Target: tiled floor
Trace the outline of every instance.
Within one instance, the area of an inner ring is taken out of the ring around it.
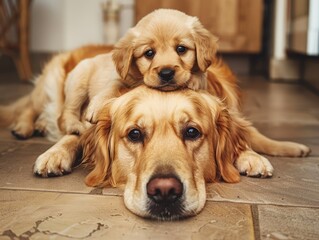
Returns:
[[[25,141],[15,140],[6,129],[0,129],[0,239],[160,239],[292,239],[319,239],[319,97],[300,85],[290,84],[271,83],[259,77],[240,78],[244,97],[244,110],[248,118],[264,133],[273,138],[297,141],[308,145],[313,149],[309,158],[287,158],[269,157],[276,171],[271,179],[261,179],[242,177],[242,181],[237,184],[220,183],[208,185],[207,190],[208,201],[205,208],[198,216],[181,221],[171,222],[161,222],[141,219],[124,208],[120,189],[96,189],[85,186],[83,182],[86,171],[79,167],[71,174],[60,178],[42,179],[33,176],[31,170],[35,158],[52,144],[44,139],[36,138]],[[30,90],[30,85],[19,83],[14,75],[0,73],[0,104],[7,103]]]

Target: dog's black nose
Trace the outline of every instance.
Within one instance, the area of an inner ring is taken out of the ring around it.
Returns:
[[[160,71],[158,74],[160,78],[163,82],[169,82],[173,79],[175,74],[175,70],[173,69],[167,68],[165,68],[161,70]]]
[[[173,203],[181,197],[183,192],[183,186],[180,180],[175,177],[157,177],[150,180],[147,185],[147,193],[149,198],[153,201],[158,204],[165,204],[165,205]]]

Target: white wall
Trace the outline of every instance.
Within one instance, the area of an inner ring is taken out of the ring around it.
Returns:
[[[85,44],[96,43],[96,44],[103,43],[103,17],[101,5],[107,0],[33,0],[31,7],[31,30],[30,43],[31,51],[42,52],[54,52],[72,49]],[[122,36],[133,23],[134,14],[133,9],[134,0],[117,0],[124,6],[121,12],[120,29],[120,36]]]

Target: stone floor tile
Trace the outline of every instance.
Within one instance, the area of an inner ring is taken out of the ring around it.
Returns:
[[[291,205],[304,206],[319,207],[319,158],[277,158],[273,157],[269,158],[275,170],[273,177],[265,179],[253,178],[242,176],[241,178],[241,182],[236,184],[220,183],[209,184],[207,188],[207,197],[209,200],[220,201],[225,201],[264,204]]]
[[[7,104],[8,104],[25,95],[30,92],[33,88],[33,85],[29,83],[24,83],[16,81],[12,81],[14,82],[7,82],[4,84],[0,84],[0,105]]]
[[[84,179],[87,174],[87,171],[81,167],[75,168],[71,174],[62,177],[46,178],[35,177],[32,172],[32,169],[34,162],[39,155],[49,148],[49,144],[37,144],[24,142],[23,144],[19,144],[11,150],[0,152],[0,188],[7,189],[24,189],[35,190],[52,191],[73,192],[90,193],[94,188],[88,187],[84,184]]]
[[[93,195],[50,193],[22,191],[0,190],[0,236],[19,237],[29,239],[68,239],[72,238],[83,239],[135,239],[139,240],[148,239],[174,239],[178,240],[195,239],[254,239],[253,224],[250,206],[245,204],[223,203],[215,203],[209,202],[201,213],[197,216],[180,221],[166,222],[162,222],[140,218],[130,212],[125,208],[121,197],[101,196]]]
[[[319,209],[306,208],[290,207],[268,206],[258,206],[258,215],[259,223],[260,239],[265,240],[275,240],[296,239],[300,240],[304,239],[311,240],[311,239],[315,240],[319,239]]]
[[[0,139],[0,156],[5,154],[9,152],[11,152],[17,149],[20,145],[15,143],[16,142],[8,141],[1,141]]]

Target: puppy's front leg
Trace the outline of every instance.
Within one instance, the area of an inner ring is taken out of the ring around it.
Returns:
[[[85,118],[90,123],[94,124],[98,121],[98,117],[101,112],[103,109],[108,103],[112,98],[118,97],[129,90],[128,88],[121,83],[121,81],[116,78],[112,79],[110,79],[105,82],[107,83],[105,86],[99,93],[95,95],[91,98],[88,106],[86,111]]]
[[[36,175],[43,177],[60,176],[71,172],[73,163],[76,159],[77,152],[79,147],[79,137],[74,135],[65,135],[54,145],[36,159],[33,170]]]
[[[84,60],[70,73],[66,81],[64,90],[65,96],[65,100],[63,110],[61,115],[58,120],[59,126],[64,133],[69,134],[81,135],[85,128],[85,127],[81,121],[81,110],[83,105],[88,98],[88,87],[90,76],[90,63],[88,60]]]
[[[274,169],[268,159],[251,150],[247,150],[243,152],[239,155],[239,156],[235,163],[235,167],[237,168],[240,173],[240,174],[252,177],[271,177],[273,174]]]

